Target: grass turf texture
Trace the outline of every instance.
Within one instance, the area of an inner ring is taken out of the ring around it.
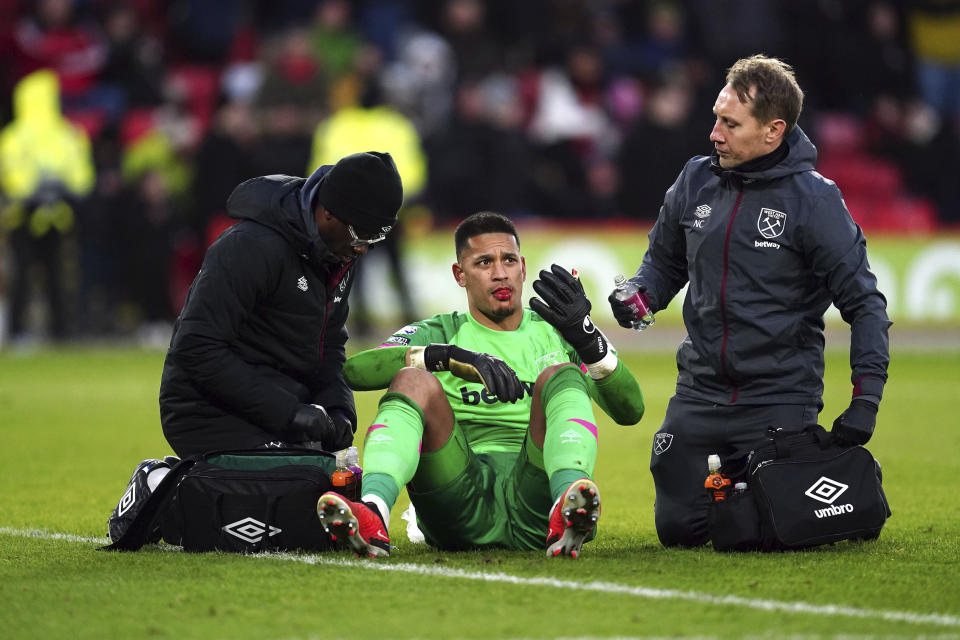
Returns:
[[[598,413],[601,445],[596,477],[605,503],[600,533],[576,561],[546,558],[541,552],[442,553],[406,541],[400,516],[405,496],[394,511],[390,537],[398,548],[388,560],[360,561],[347,554],[246,557],[229,554],[186,554],[152,546],[139,553],[113,554],[94,551],[105,532],[105,520],[138,460],[171,452],[160,434],[156,399],[163,354],[136,350],[80,349],[42,352],[26,357],[0,353],[0,633],[5,638],[171,637],[180,638],[504,638],[693,636],[722,638],[804,636],[960,637],[960,520],[957,516],[960,443],[955,406],[960,353],[894,353],[877,435],[869,446],[884,465],[885,486],[894,514],[876,543],[844,543],[811,551],[781,554],[719,554],[709,550],[663,550],[653,528],[649,448],[674,385],[675,367],[671,353],[623,354],[644,387],[648,414],[635,428],[618,427]],[[849,402],[847,353],[828,352],[826,406],[821,421],[828,424]],[[357,394],[362,425],[373,417],[378,393]],[[840,616],[827,607],[854,608]],[[44,537],[29,537],[27,530],[44,531]],[[937,625],[927,614],[946,616]]]

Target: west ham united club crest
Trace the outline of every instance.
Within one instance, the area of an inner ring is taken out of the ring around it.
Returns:
[[[767,208],[762,208],[758,220],[757,227],[763,237],[767,239],[771,239],[780,236],[784,231],[787,214],[782,212]]]
[[[653,450],[656,455],[660,455],[669,449],[672,443],[674,436],[671,434],[663,432],[664,433],[656,433],[654,439]]]

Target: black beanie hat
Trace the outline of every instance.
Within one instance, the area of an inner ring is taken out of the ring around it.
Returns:
[[[389,231],[397,222],[397,213],[402,203],[403,195],[401,180],[395,164],[390,154],[370,151],[350,155],[341,159],[326,173],[308,196],[312,206],[320,203],[335,217],[359,230],[372,234]]]

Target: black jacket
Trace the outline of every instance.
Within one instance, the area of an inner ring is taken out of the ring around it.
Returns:
[[[353,398],[342,373],[345,354],[347,303],[355,263],[344,265],[325,247],[311,212],[299,202],[304,179],[279,175],[250,179],[235,188],[226,205],[230,216],[241,220],[225,232],[210,246],[175,326],[163,370],[160,392],[161,419],[165,436],[179,454],[211,449],[252,447],[274,440],[299,439],[286,429],[299,404],[311,401],[343,415],[355,426],[356,416]]]
[[[832,302],[851,326],[850,360],[855,394],[881,398],[889,360],[886,303],[868,266],[865,239],[859,226],[853,221],[835,184],[814,171],[816,148],[797,127],[787,136],[787,155],[771,167],[754,172],[722,169],[709,157],[691,158],[667,193],[657,221],[649,235],[649,246],[634,280],[646,285],[654,310],[662,309],[689,282],[682,312],[688,335],[679,346],[677,394],[718,404],[822,404],[824,361],[824,313]]]

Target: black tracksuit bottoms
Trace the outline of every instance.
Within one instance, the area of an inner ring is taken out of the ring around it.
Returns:
[[[709,541],[708,522],[710,498],[703,484],[707,474],[707,456],[716,453],[723,459],[735,450],[757,444],[765,437],[768,428],[772,426],[790,430],[798,430],[817,423],[819,407],[815,405],[721,405],[674,395],[669,402],[662,425],[654,436],[650,466],[656,488],[655,523],[659,539],[664,546],[699,546]]]

